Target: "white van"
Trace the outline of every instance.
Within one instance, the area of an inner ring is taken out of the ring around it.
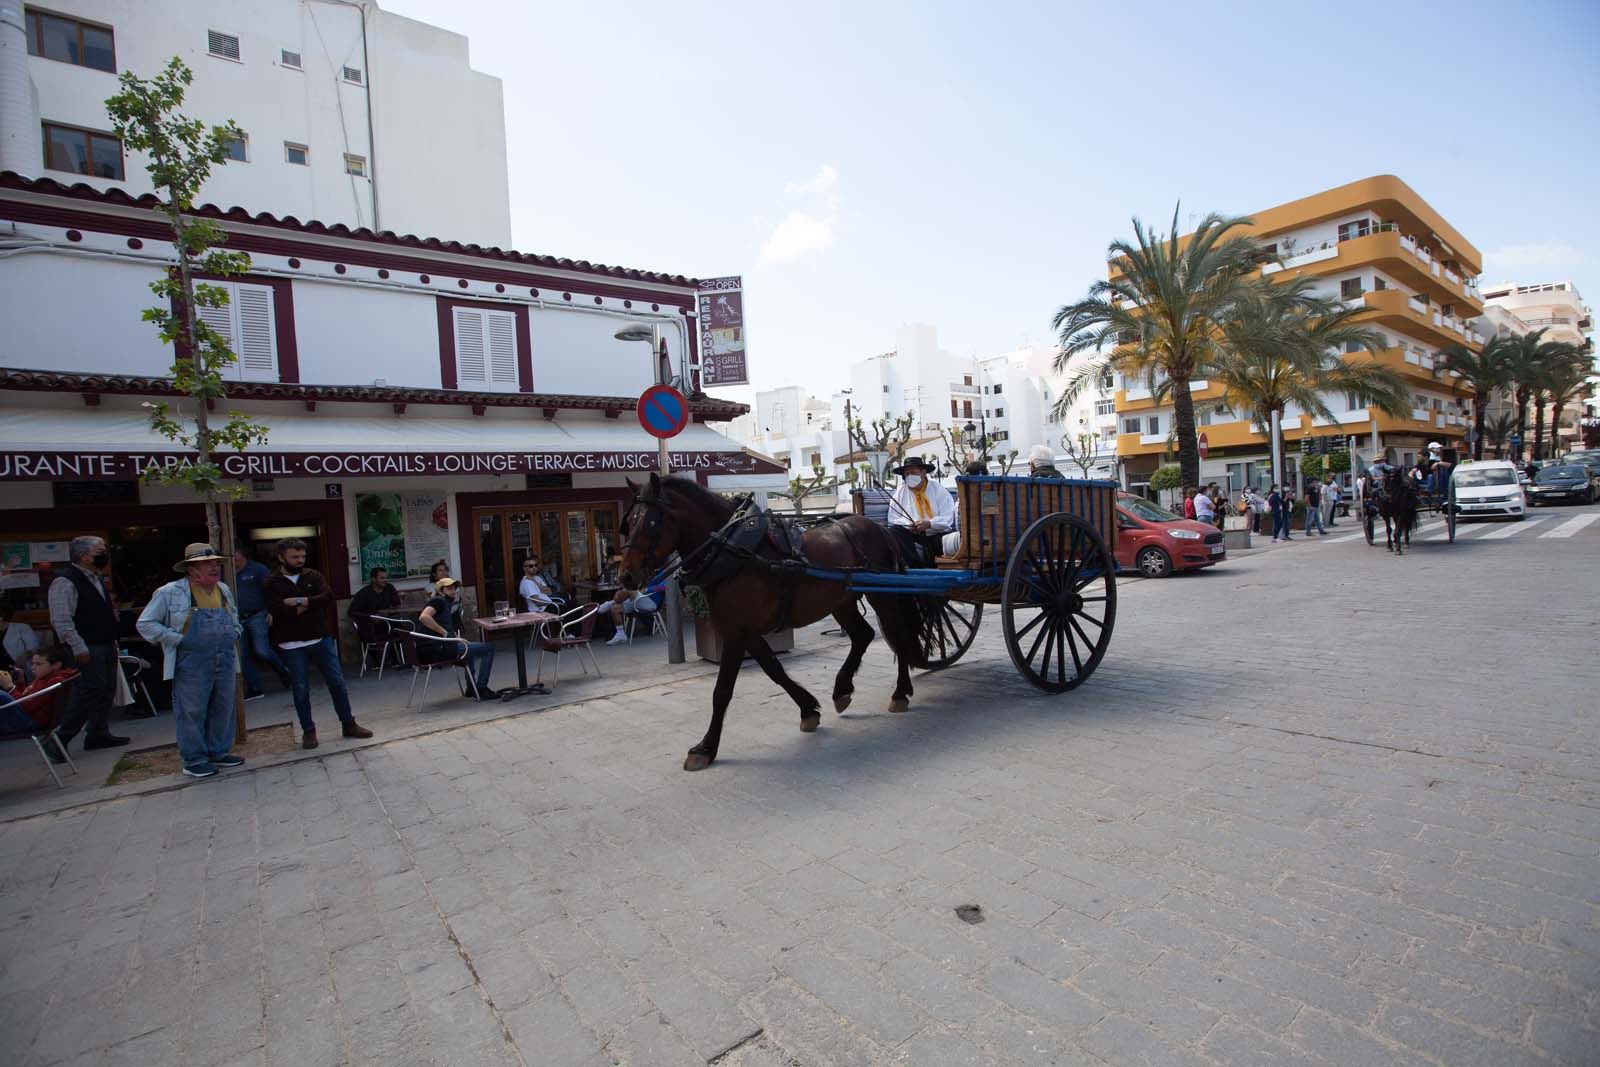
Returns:
[[[1479,518],[1510,518],[1519,522],[1525,518],[1526,502],[1515,465],[1505,460],[1463,461],[1455,467],[1451,477],[1459,520]]]

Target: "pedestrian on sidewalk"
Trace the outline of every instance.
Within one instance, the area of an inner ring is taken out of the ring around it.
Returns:
[[[81,729],[85,729],[84,751],[127,745],[129,738],[110,733],[109,716],[116,689],[116,674],[120,670],[117,645],[118,615],[103,573],[111,561],[105,539],[91,534],[73,538],[69,544],[69,564],[51,584],[48,591],[49,621],[60,642],[69,647],[80,675],[57,735],[65,749]]]
[[[1326,531],[1323,525],[1322,510],[1322,502],[1319,484],[1314,477],[1306,481],[1305,514],[1305,534],[1308,538],[1312,533],[1314,526],[1319,536],[1326,536]]]
[[[1290,503],[1285,492],[1277,485],[1273,485],[1267,499],[1269,512],[1272,520],[1272,542],[1291,540],[1290,530]]]
[[[454,578],[444,577],[435,582],[435,595],[429,600],[419,616],[419,624],[427,631],[441,638],[460,639],[460,612],[458,606],[459,584]],[[478,700],[485,701],[498,698],[498,693],[489,686],[495,654],[491,645],[481,642],[466,642],[467,668],[472,671]],[[417,657],[424,663],[435,663],[456,659],[458,647],[453,642],[417,641]]]
[[[243,628],[232,592],[221,580],[221,556],[207,543],[188,544],[183,557],[173,568],[185,576],[158,588],[136,623],[140,635],[163,650],[163,678],[170,681],[177,743],[185,777],[203,779],[217,775],[220,768],[242,766],[245,760],[231,752],[235,736],[235,676],[241,668],[236,650]]]
[[[1327,524],[1329,528],[1337,526],[1336,518],[1338,511],[1338,506],[1343,495],[1342,490],[1337,481],[1331,481],[1326,485],[1324,494],[1327,508]]]
[[[1192,518],[1196,521],[1208,524],[1215,524],[1215,503],[1207,491],[1196,491],[1191,499],[1193,510]]]
[[[269,618],[266,607],[265,586],[272,573],[265,565],[248,557],[242,548],[236,548],[234,553],[235,569],[235,598],[243,631],[240,643],[240,664],[245,686],[246,701],[262,697],[261,677],[256,661],[264,662],[277,675],[285,690],[291,689],[291,680],[284,663],[273,648],[269,636]]]
[[[1188,487],[1184,489],[1183,500],[1183,513],[1185,518],[1191,520],[1196,520],[1197,508],[1194,499],[1197,492],[1196,488],[1192,487]]]
[[[372,732],[355,722],[334,638],[328,634],[325,616],[335,597],[323,575],[306,566],[306,544],[299,539],[287,538],[277,542],[278,567],[266,585],[266,600],[271,619],[270,637],[289,671],[295,707],[302,733],[302,747],[308,750],[318,747],[317,729],[311,713],[309,674],[313,660],[322,675],[342,726],[343,737],[363,739],[373,737]]]

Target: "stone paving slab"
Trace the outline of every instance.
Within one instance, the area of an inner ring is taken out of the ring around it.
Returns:
[[[992,620],[965,662],[918,680],[911,714],[885,713],[893,668],[880,645],[869,653],[852,711],[803,736],[794,706],[754,669],[743,674],[717,766],[690,776],[678,764],[706,721],[710,680],[686,675],[538,713],[477,722],[160,792],[0,824],[0,1062],[13,1064],[724,1064],[741,1067],[847,1064],[1590,1064],[1600,1041],[1600,735],[1594,722],[1600,669],[1589,650],[1600,619],[1600,524],[1576,538],[1423,543],[1403,560],[1356,542],[1281,547],[1197,576],[1123,585],[1116,635],[1100,673],[1070,696],[1043,697],[1014,675]],[[839,656],[826,648],[789,661],[797,680],[825,694]],[[982,907],[981,924],[956,918],[966,904]]]

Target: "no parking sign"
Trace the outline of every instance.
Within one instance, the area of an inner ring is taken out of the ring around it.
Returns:
[[[655,437],[663,439],[674,437],[684,429],[689,419],[689,410],[687,400],[678,390],[666,385],[655,385],[645,391],[638,401],[637,409],[638,421],[645,431]]]

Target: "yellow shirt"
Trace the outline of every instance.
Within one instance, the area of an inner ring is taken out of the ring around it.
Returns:
[[[208,587],[190,581],[190,588],[196,609],[221,609],[223,605],[220,589],[220,584],[214,584]]]

